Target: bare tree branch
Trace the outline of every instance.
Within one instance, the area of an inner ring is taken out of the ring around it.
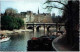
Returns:
[[[44,4],[52,2],[56,2],[62,4],[67,10],[68,8],[69,7],[65,5],[65,4],[58,1],[51,1],[49,0],[44,3]]]
[[[46,3],[55,2],[59,3],[65,6],[65,4],[58,1],[46,1],[44,4]]]
[[[52,7],[50,8],[56,8],[61,10],[65,10],[66,9],[55,7],[51,6],[48,6],[45,8],[44,9]]]

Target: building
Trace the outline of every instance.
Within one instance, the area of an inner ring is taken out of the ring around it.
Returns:
[[[53,21],[52,21],[51,14],[50,13],[39,13],[39,8],[38,8],[38,11],[37,14],[32,12],[33,11],[21,12],[21,15],[24,16],[23,18],[25,23],[31,23],[32,22],[33,23],[34,22],[34,23],[52,23]],[[24,18],[25,17],[25,18]]]
[[[21,14],[22,16],[25,16],[23,17],[25,23],[28,23],[28,22],[34,22],[34,16],[35,14],[32,11],[27,11],[27,12],[21,12]],[[25,18],[24,18],[25,17]]]
[[[24,21],[24,23],[52,23],[52,21],[51,14],[49,13],[40,13],[39,11],[39,7],[37,13],[38,14],[31,12],[33,11],[30,11],[18,13],[13,14],[14,12],[12,14],[12,10],[11,13],[8,14],[9,9],[7,12],[5,12],[6,14],[14,17],[18,17],[23,19]]]
[[[31,13],[27,12],[29,14],[26,14],[27,22],[31,22],[38,23],[52,23],[52,21],[51,14],[49,13],[39,13],[39,7],[38,10],[37,14],[30,11],[30,12]]]

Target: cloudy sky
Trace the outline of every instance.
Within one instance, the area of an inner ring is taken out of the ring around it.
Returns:
[[[49,12],[45,9],[43,9],[45,5],[43,3],[47,0],[17,0],[19,1],[15,0],[2,0],[1,3],[1,13],[4,13],[7,8],[13,8],[17,10],[18,10],[19,14],[21,12],[25,12],[30,10],[31,11],[34,13],[37,13],[39,7],[39,9],[40,13],[44,13],[42,12],[46,13]],[[55,13],[55,15],[62,15],[59,11],[59,10],[54,8],[51,13]]]

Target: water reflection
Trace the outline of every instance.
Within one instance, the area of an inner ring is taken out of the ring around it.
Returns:
[[[40,30],[39,32],[33,31],[35,32],[31,31],[33,32],[22,32],[21,34],[17,34],[15,35],[16,34],[11,35],[11,39],[9,41],[0,43],[0,51],[26,51],[27,49],[27,41],[31,39],[33,37],[39,37],[45,35],[43,34],[48,35],[52,32],[51,31],[49,32],[46,31],[44,34],[44,30]]]
[[[5,50],[6,52],[6,48],[8,48],[11,42],[11,40],[7,41],[3,43],[0,43],[0,51]]]

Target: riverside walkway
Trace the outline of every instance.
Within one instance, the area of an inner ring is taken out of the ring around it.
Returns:
[[[54,49],[57,51],[72,51],[73,50],[74,51],[70,45],[66,45],[64,40],[64,42],[60,42],[60,41],[63,36],[63,35],[61,35],[52,41],[52,45]],[[79,50],[80,50],[80,47]],[[80,43],[79,44],[80,45]],[[80,37],[80,36],[79,37]],[[80,38],[79,38],[80,39]],[[80,41],[79,42],[80,42]]]

